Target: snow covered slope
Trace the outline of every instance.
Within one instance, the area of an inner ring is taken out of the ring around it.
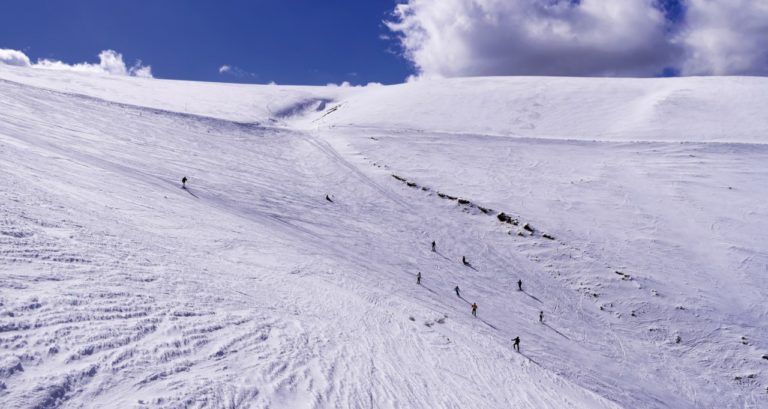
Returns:
[[[768,351],[767,207],[768,146],[762,144],[765,118],[742,121],[767,94],[768,81],[758,79],[602,80],[545,79],[561,87],[546,90],[550,102],[540,110],[551,114],[521,139],[502,113],[530,108],[543,79],[475,79],[362,88],[245,86],[58,74],[0,67],[0,407],[120,407],[645,408],[766,408]],[[696,97],[671,106],[666,117],[654,109],[627,122],[615,116],[637,107],[649,95],[687,86]],[[701,100],[719,106],[707,93],[740,100],[730,110],[690,116]],[[571,134],[559,119],[576,109],[586,115]],[[456,103],[464,99],[484,102],[482,109]],[[704,125],[719,117],[724,134]],[[521,336],[521,354],[513,351],[510,338]],[[189,190],[178,187],[183,175],[190,177]],[[477,318],[469,313],[472,302],[479,304]],[[518,222],[500,222],[499,211]]]
[[[21,68],[0,64],[0,78],[17,83],[30,85],[40,88],[97,98],[125,104],[195,115],[201,115],[238,122],[255,123],[266,125],[280,124],[286,119],[309,112],[325,110],[328,102],[353,94],[362,89],[353,87],[321,87],[231,84],[149,79],[131,77]]]
[[[745,77],[641,79],[515,77],[431,80],[393,86],[375,88],[352,96],[332,115],[326,116],[320,123],[336,127],[367,128],[471,134],[481,134],[562,139],[628,141],[707,141],[757,143],[768,143],[768,117],[765,113],[766,94],[768,83],[764,78]]]

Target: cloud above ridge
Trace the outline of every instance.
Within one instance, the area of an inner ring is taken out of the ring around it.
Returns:
[[[422,76],[543,75],[596,76],[655,76],[671,71],[687,75],[768,74],[768,0],[625,0],[617,1],[595,0],[408,0],[395,8],[393,20],[385,23],[399,38],[404,55]]]
[[[58,60],[40,59],[36,63],[32,63],[26,54],[18,50],[6,49],[0,49],[0,63],[17,66],[43,69],[71,71],[92,73],[140,77],[145,78],[153,78],[151,66],[144,66],[141,61],[137,61],[133,66],[128,67],[125,63],[122,54],[112,50],[104,50],[98,55],[99,59],[99,63],[86,63],[68,64]]]
[[[7,49],[0,49],[0,63],[8,65],[19,66],[25,67],[30,66],[30,61],[28,57],[22,52],[17,50]]]
[[[252,79],[259,78],[257,74],[247,71],[237,66],[230,65],[226,65],[226,64],[219,67],[218,72],[220,75],[224,75],[242,79]]]

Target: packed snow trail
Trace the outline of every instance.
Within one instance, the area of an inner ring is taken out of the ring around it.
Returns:
[[[203,116],[249,116],[208,96],[191,115],[155,96],[145,109],[142,83],[72,77],[76,84],[114,90],[118,103],[99,100],[111,94],[77,96],[0,81],[0,189],[3,193],[0,244],[0,405],[12,407],[404,407],[654,408],[761,407],[766,403],[761,357],[766,351],[765,287],[756,278],[765,253],[760,244],[764,210],[756,205],[764,194],[765,150],[757,146],[691,146],[550,142],[469,135],[457,139],[443,134],[337,129],[311,132],[233,122]],[[685,244],[684,224],[652,207],[651,202],[614,164],[645,157],[632,168],[678,184],[680,203],[688,201],[708,220],[710,200],[723,201],[709,188],[722,185],[755,192],[724,212],[744,212],[695,231],[723,241],[715,268],[685,266],[708,247]],[[491,215],[474,213],[434,194],[441,189],[501,211],[507,211],[558,238],[522,237]],[[718,279],[716,268],[731,266],[729,248],[744,254],[737,278],[724,284],[742,298],[720,299],[713,285],[689,281]],[[630,252],[623,231],[638,230],[652,243],[670,230],[678,235],[666,239],[686,257],[646,243],[647,252]],[[692,161],[681,171],[674,163],[699,149],[720,166],[708,172]],[[606,190],[571,190],[562,177],[580,173]],[[612,229],[603,227],[623,218],[651,224],[655,229],[626,225]],[[393,172],[435,189],[414,189],[391,178]],[[288,106],[323,96],[304,89]],[[746,229],[746,240],[728,234],[733,227]],[[513,337],[521,336],[521,354],[511,350]],[[188,192],[179,188],[182,175],[189,176]],[[473,301],[479,305],[477,319],[469,313]],[[560,168],[551,162],[552,152],[559,152]],[[537,321],[541,309],[547,314],[544,326]],[[162,90],[183,86],[162,82]],[[614,194],[628,199],[616,206]],[[465,255],[475,269],[461,265]],[[420,270],[423,285],[414,284]],[[525,292],[516,291],[521,278]],[[462,298],[452,292],[459,284]]]

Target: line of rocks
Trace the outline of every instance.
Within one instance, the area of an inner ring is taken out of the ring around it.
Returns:
[[[447,200],[456,201],[458,204],[466,209],[477,209],[483,214],[492,216],[495,215],[499,222],[516,226],[520,225],[519,219],[511,216],[504,212],[497,212],[490,208],[485,207],[466,199],[444,193],[439,191],[435,191],[438,197]],[[393,178],[403,183],[407,186],[415,189],[419,189],[426,192],[432,192],[431,188],[425,186],[421,186],[415,182],[396,174],[390,174]],[[538,231],[528,223],[522,225],[523,230],[528,232],[530,236],[534,236]],[[555,237],[549,234],[542,233],[541,237],[551,240],[555,240]],[[518,231],[517,235],[523,237],[527,237],[523,231]]]

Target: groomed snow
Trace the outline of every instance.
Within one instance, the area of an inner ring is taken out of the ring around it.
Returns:
[[[768,206],[768,146],[765,141],[768,119],[759,113],[768,100],[768,80],[756,78],[619,79],[493,78],[428,81],[385,87],[296,87],[211,84],[60,73],[0,66],[0,407],[477,408],[768,408],[768,306]],[[513,351],[510,338],[521,336],[521,354]],[[520,222],[500,223],[499,211]],[[181,176],[189,177],[189,190],[179,188]],[[469,313],[472,302],[478,303],[478,318]]]

